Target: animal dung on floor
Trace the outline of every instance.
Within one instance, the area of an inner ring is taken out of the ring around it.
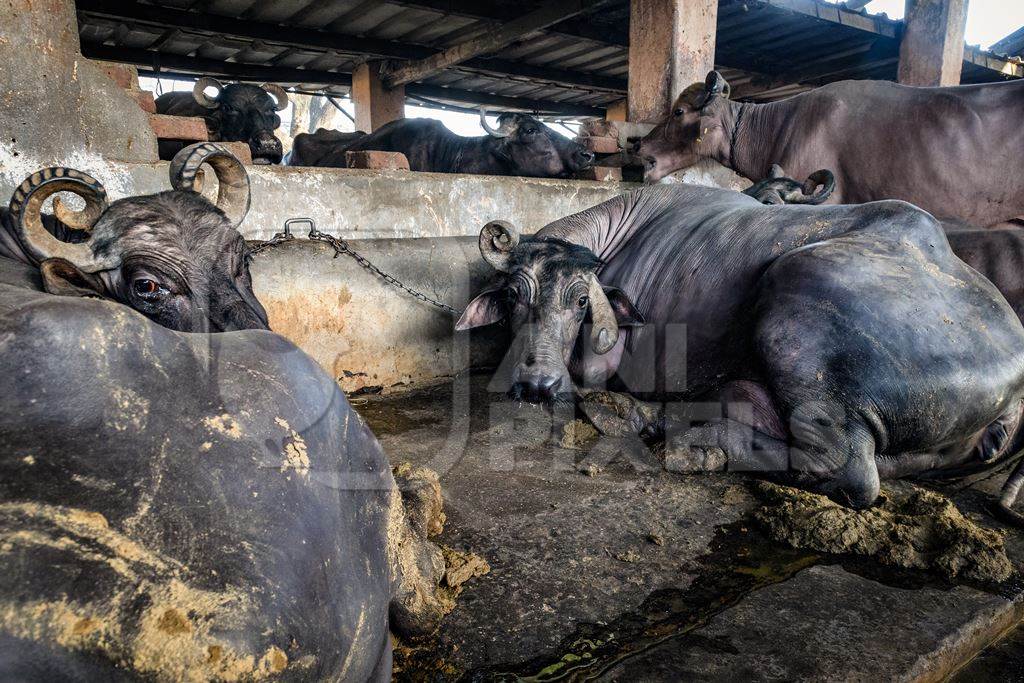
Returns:
[[[930,570],[950,580],[1004,581],[1010,577],[1013,568],[1007,556],[1002,532],[981,526],[963,514],[951,500],[940,494],[911,485],[886,487],[879,503],[869,509],[858,511],[840,505],[825,496],[766,482],[757,482],[754,493],[766,503],[755,514],[755,518],[773,539],[795,547],[836,554],[851,554],[865,556],[892,567]]]

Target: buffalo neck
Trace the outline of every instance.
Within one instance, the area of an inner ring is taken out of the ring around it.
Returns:
[[[507,162],[499,155],[498,150],[503,141],[489,135],[470,137],[465,137],[452,134],[452,144],[446,146],[446,166],[456,173],[484,173],[494,175],[508,175]]]
[[[556,221],[546,226],[537,233],[537,238],[555,238],[587,247],[599,258],[606,263],[614,258],[636,233],[670,206],[693,191],[699,192],[708,188],[692,187],[672,184],[648,187],[615,197],[599,205]]]
[[[40,262],[30,256],[21,243],[16,234],[13,217],[6,208],[0,208],[0,258],[8,258],[32,266],[38,266]],[[44,219],[44,225],[53,232],[50,221]]]
[[[724,134],[710,154],[714,159],[754,182],[767,178],[771,165],[781,159],[782,147],[787,137],[785,130],[786,122],[790,114],[788,100],[763,104],[726,101],[718,117]]]

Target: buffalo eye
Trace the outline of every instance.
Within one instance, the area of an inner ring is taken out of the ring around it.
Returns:
[[[581,295],[577,301],[577,306],[581,309],[586,308],[589,303],[589,297],[586,295]]]
[[[538,133],[538,129],[531,127],[531,128],[526,129],[525,134],[529,136],[535,135]]]
[[[677,117],[682,117],[685,113],[684,109],[680,108],[673,110],[673,115]]]
[[[160,297],[165,290],[158,283],[151,279],[147,278],[139,278],[133,281],[132,286],[134,293],[142,299],[151,300]]]

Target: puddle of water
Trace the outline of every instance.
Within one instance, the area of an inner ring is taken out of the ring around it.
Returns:
[[[351,400],[353,407],[366,421],[374,433],[379,437],[397,435],[422,427],[446,428],[451,422],[450,412],[452,388],[450,382],[403,393],[397,396],[367,397]]]
[[[577,681],[592,680],[623,660],[636,656],[669,639],[682,637],[707,623],[714,615],[736,604],[752,592],[792,577],[798,572],[819,562],[820,556],[800,550],[781,549],[759,533],[740,530],[748,523],[740,522],[718,529],[709,553],[694,561],[701,567],[699,575],[686,590],[666,589],[653,592],[635,612],[624,614],[608,624],[581,624],[556,651],[522,663],[495,666],[466,673],[461,681]]]
[[[981,653],[949,679],[951,683],[987,683],[991,681],[1001,681],[1005,683],[1024,682],[1024,623],[1013,629],[999,641]]]

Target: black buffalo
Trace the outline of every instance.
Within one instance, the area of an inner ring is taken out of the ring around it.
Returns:
[[[170,115],[202,117],[206,120],[210,141],[246,142],[249,146],[254,164],[276,164],[282,161],[282,144],[273,132],[282,124],[278,112],[288,107],[288,95],[282,88],[272,84],[254,85],[238,83],[223,85],[214,78],[201,78],[196,83],[191,93],[179,92],[166,93],[155,100],[157,113]],[[164,140],[159,143],[160,159],[171,159],[185,143],[172,140]],[[216,94],[211,97],[204,91],[215,88]]]
[[[490,127],[481,111],[481,123],[489,135],[477,137],[463,137],[451,132],[439,121],[432,119],[403,119],[391,122],[371,134],[352,138],[339,138],[338,132],[321,130],[316,133],[296,136],[296,145],[319,150],[332,146],[332,150],[315,155],[291,157],[290,163],[297,166],[310,165],[333,167],[346,167],[345,152],[371,150],[404,153],[412,171],[563,178],[569,177],[593,164],[594,155],[577,143],[554,132],[534,117],[523,114],[501,114],[497,128]]]
[[[332,158],[337,158],[339,154],[344,163],[344,152],[353,144],[368,134],[362,131],[344,132],[320,128],[313,134],[302,133],[294,138],[292,149],[287,158],[286,163],[291,166],[331,166],[332,164],[323,162]]]
[[[0,210],[0,259],[13,260],[37,268],[43,289],[53,294],[100,297],[124,304],[166,327],[182,331],[267,329],[267,315],[253,293],[248,266],[248,250],[237,228],[248,211],[250,199],[248,177],[241,163],[226,150],[212,143],[201,143],[182,150],[170,164],[171,191],[110,202],[101,183],[81,171],[59,167],[40,170],[25,180],[14,192],[8,210]],[[220,181],[216,206],[193,190],[201,164],[210,163]],[[86,204],[80,212],[69,211],[57,198],[54,202],[55,218],[40,213],[46,198],[64,191],[78,195]]]
[[[66,257],[85,281],[60,286],[91,288],[90,278],[107,279],[106,266],[132,269],[135,251],[125,249],[125,231],[154,246],[141,265],[149,269],[167,267],[165,236],[181,240],[182,225],[165,222],[143,225],[117,223],[124,214],[156,218],[154,213],[133,214],[137,200],[123,200],[126,214],[103,211],[95,181],[80,173],[63,169],[37,173],[16,198],[14,215],[37,214],[48,187],[81,191],[87,201],[84,217],[57,210],[73,226],[99,218],[91,242],[67,242],[61,257],[37,253],[44,268],[22,258],[0,258],[0,484],[0,680],[153,681],[260,680],[390,681],[392,629],[419,635],[437,625],[442,609],[434,593],[444,567],[441,553],[410,520],[381,447],[332,380],[314,361],[286,340],[262,328],[219,334],[194,334],[171,329],[110,298],[52,295],[47,265]],[[220,230],[227,217],[198,196],[180,191],[145,199],[174,217],[191,219],[196,230]],[[6,233],[51,253],[60,245],[39,238],[38,227]],[[130,227],[106,240],[101,229],[107,220]],[[206,261],[185,263],[188,277],[202,276]],[[234,253],[216,249],[210,256],[234,264]],[[231,177],[221,177],[221,187],[232,195]],[[64,227],[58,236],[80,239]]]
[[[541,401],[572,390],[573,382],[597,386],[610,379],[636,394],[693,402],[726,404],[725,415],[670,435],[669,443],[685,469],[779,470],[856,508],[870,505],[878,495],[880,478],[985,466],[1018,452],[1024,384],[1024,329],[1011,307],[991,283],[954,255],[937,220],[905,202],[885,201],[856,206],[765,206],[741,193],[676,184],[639,190],[553,223],[521,242],[508,224],[490,223],[481,233],[481,254],[501,273],[498,280],[469,304],[457,326],[464,329],[508,319],[517,331],[502,375],[516,396]],[[1008,512],[1024,477],[1020,464],[1006,484],[1000,504]],[[589,318],[590,334],[578,334]]]

